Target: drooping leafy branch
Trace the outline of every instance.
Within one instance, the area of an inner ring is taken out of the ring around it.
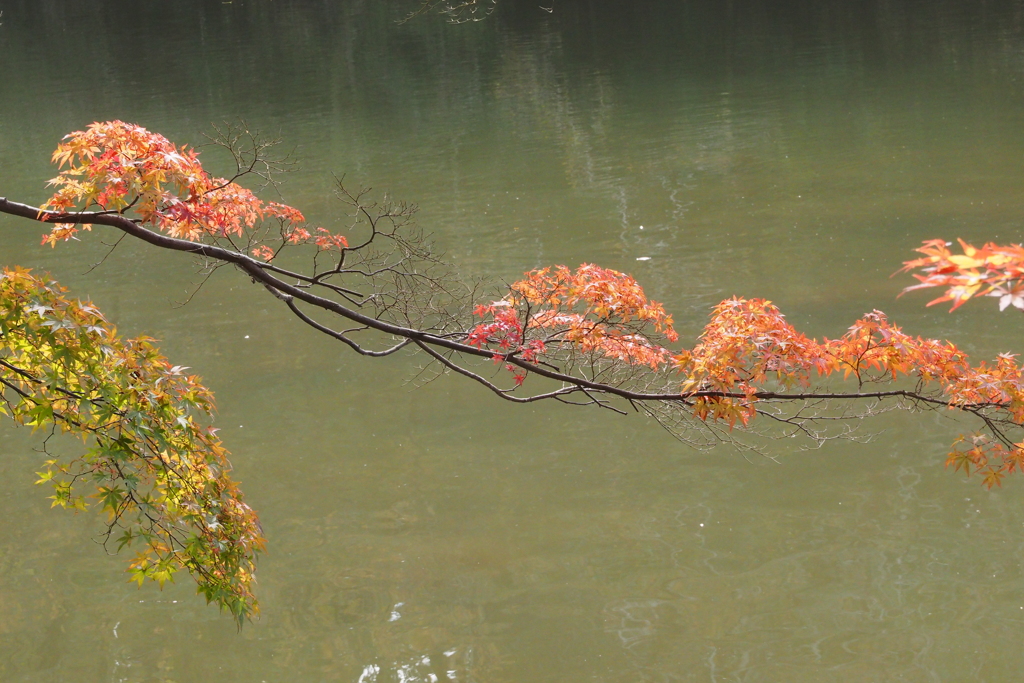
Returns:
[[[986,486],[997,485],[1006,474],[1023,470],[1024,443],[1014,443],[1008,433],[1024,424],[1024,388],[1022,370],[1011,355],[1002,355],[993,363],[971,364],[966,354],[950,342],[909,336],[877,310],[862,317],[841,338],[814,340],[796,331],[770,301],[732,298],[717,305],[696,346],[673,353],[658,344],[651,332],[674,342],[671,320],[656,303],[648,302],[631,278],[616,273],[616,280],[630,282],[627,296],[605,296],[603,306],[584,315],[560,313],[560,308],[577,300],[580,290],[551,288],[539,297],[521,295],[549,276],[545,269],[512,286],[513,297],[477,309],[490,320],[469,332],[471,343],[492,348],[499,362],[515,351],[532,362],[564,368],[573,367],[578,356],[589,356],[592,369],[598,360],[613,369],[634,371],[648,365],[675,395],[654,393],[625,395],[634,404],[640,402],[671,431],[683,438],[695,426],[723,423],[746,427],[759,415],[790,425],[792,434],[802,434],[817,442],[824,437],[811,426],[837,417],[816,407],[826,400],[896,400],[911,408],[953,408],[977,416],[989,434],[974,434],[965,450],[962,437],[950,452],[947,463],[965,471],[982,470]],[[838,375],[851,390],[831,390],[820,382]],[[571,279],[585,282],[595,267],[586,265]],[[776,405],[801,405],[789,415],[775,411]],[[509,364],[517,386],[523,382],[523,370]],[[880,385],[897,385],[889,389],[871,389]]]
[[[806,436],[812,446],[849,433],[862,417],[887,409],[949,409],[977,420],[978,434],[954,445],[948,461],[959,469],[982,472],[990,487],[1021,466],[1024,391],[1018,365],[1007,355],[991,363],[972,364],[952,343],[908,336],[878,312],[868,314],[837,339],[811,340],[791,327],[776,307],[763,300],[729,299],[718,306],[697,343],[690,349],[670,350],[677,340],[669,315],[630,276],[588,264],[574,270],[561,266],[535,271],[480,304],[479,288],[463,285],[411,222],[416,208],[337,185],[348,223],[341,231],[304,225],[300,212],[280,204],[264,204],[235,183],[247,175],[243,163],[232,179],[212,179],[202,170],[194,150],[183,151],[156,134],[122,122],[108,122],[69,135],[56,152],[62,168],[56,196],[41,209],[0,198],[1,212],[57,225],[44,241],[54,244],[89,223],[110,226],[150,244],[199,256],[207,270],[229,263],[276,297],[303,321],[366,356],[385,356],[407,348],[424,352],[437,372],[453,371],[478,382],[502,398],[514,402],[550,400],[601,407],[621,412],[630,407],[653,416],[677,437],[698,445],[737,440],[764,423],[770,432]],[[235,159],[264,160],[256,135],[222,139]],[[233,147],[239,140],[251,146],[240,150]]]
[[[241,621],[255,613],[257,606],[252,590],[255,557],[265,543],[256,515],[244,502],[237,484],[231,479],[227,453],[213,430],[202,423],[213,410],[212,394],[181,366],[172,366],[147,338],[123,340],[93,305],[68,298],[66,290],[23,269],[5,268],[0,274],[0,413],[48,434],[69,433],[85,442],[85,453],[68,459],[49,453],[38,481],[53,486],[53,506],[84,511],[93,500],[107,517],[102,542],[111,552],[127,547],[138,549],[128,568],[132,579],[141,584],[148,579],[162,585],[181,569],[195,577],[199,592]]]

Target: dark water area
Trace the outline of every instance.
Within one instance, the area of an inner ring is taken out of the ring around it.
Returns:
[[[187,576],[162,590],[125,584],[126,557],[110,557],[94,542],[101,520],[52,510],[36,480],[38,435],[0,423],[0,516],[0,681],[234,682],[595,681],[1015,681],[1024,664],[1017,642],[1024,626],[1024,484],[1011,479],[993,492],[942,468],[950,442],[967,427],[944,414],[885,413],[863,424],[868,443],[834,441],[808,452],[791,439],[768,443],[766,457],[689,450],[647,419],[559,406],[509,406],[454,376],[417,386],[420,357],[363,360],[298,323],[246,280],[225,270],[182,307],[197,277],[192,261],[122,244],[96,270],[111,234],[43,249],[38,226],[0,216],[0,262],[44,270],[100,307],[125,334],[155,335],[170,360],[194,368],[218,397],[217,422],[248,500],[258,510],[271,545],[258,566],[262,618],[241,630],[196,596]],[[158,2],[0,0],[0,195],[36,204],[46,200],[51,153],[62,136],[100,119],[134,121],[179,143],[202,144],[211,124],[239,119],[282,139],[300,165],[279,191],[317,225],[340,226],[334,175],[420,205],[418,220],[466,277],[509,281],[542,264],[593,262],[630,273],[673,314],[686,344],[700,332],[711,306],[731,295],[769,298],[808,334],[838,336],[863,312],[881,308],[912,334],[949,338],[979,357],[1022,350],[1024,319],[983,300],[950,314],[920,296],[895,297],[910,280],[893,274],[925,238],[1021,242],[1024,208],[1024,2],[524,2],[501,0],[485,21],[454,25],[434,13],[398,23],[418,2],[241,0]],[[212,171],[225,160],[206,149],[203,159]]]

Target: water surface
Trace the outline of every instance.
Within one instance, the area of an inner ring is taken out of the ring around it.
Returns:
[[[870,424],[871,444],[833,443],[809,453],[788,441],[769,446],[778,463],[729,451],[691,452],[647,420],[558,406],[511,407],[454,377],[415,387],[419,359],[361,360],[302,326],[260,291],[225,270],[182,308],[195,274],[189,260],[125,244],[91,272],[107,250],[97,238],[43,250],[38,226],[0,217],[1,261],[46,270],[102,308],[124,333],[156,335],[170,359],[193,367],[218,394],[220,432],[271,541],[258,573],[263,617],[241,631],[194,595],[187,577],[163,591],[125,585],[121,559],[92,544],[99,520],[52,512],[33,474],[41,457],[30,432],[0,426],[4,491],[0,509],[0,678],[6,681],[361,681],[1017,681],[1024,659],[1015,644],[1024,625],[1021,482],[990,492],[943,470],[944,450],[960,428],[940,415],[890,414]],[[319,224],[338,225],[332,173],[419,204],[422,224],[466,276],[509,280],[541,264],[594,262],[631,273],[673,312],[685,339],[699,333],[711,305],[732,294],[770,298],[807,332],[837,336],[865,310],[883,309],[914,334],[948,337],[980,356],[1021,349],[1024,320],[983,301],[952,314],[923,307],[924,297],[895,298],[907,278],[888,278],[925,238],[1019,241],[1024,205],[1024,4],[931,2],[556,2],[553,12],[506,0],[487,21],[454,27],[431,15],[399,26],[405,3],[270,1],[146,3],[0,0],[0,195],[35,203],[45,200],[50,153],[62,135],[96,120],[124,119],[196,145],[210,123],[239,118],[283,138],[301,164],[281,193]]]

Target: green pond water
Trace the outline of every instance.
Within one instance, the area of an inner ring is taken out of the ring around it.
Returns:
[[[1018,681],[1024,666],[1024,479],[990,492],[942,468],[947,447],[965,427],[940,414],[887,413],[864,426],[871,443],[832,442],[812,452],[789,439],[768,444],[770,458],[689,450],[646,418],[557,405],[511,406],[456,376],[417,386],[418,356],[365,360],[301,324],[264,292],[225,268],[183,307],[197,274],[189,258],[123,243],[96,269],[113,234],[100,232],[54,249],[39,247],[41,226],[0,216],[0,261],[50,272],[78,296],[92,298],[124,334],[157,336],[171,361],[192,367],[218,395],[220,433],[271,544],[258,565],[262,618],[241,630],[198,597],[188,576],[163,590],[126,584],[126,557],[107,556],[96,542],[100,518],[51,510],[45,489],[31,485],[43,457],[31,432],[0,424],[0,681],[9,682],[267,683],[765,681]],[[157,2],[0,0],[0,195],[35,204],[45,201],[50,154],[63,134],[102,119],[135,121],[180,143],[198,144],[211,123],[240,119],[283,139],[300,164],[280,192],[318,225],[342,226],[332,188],[334,174],[420,205],[418,220],[466,277],[511,281],[531,267],[590,262],[631,273],[674,315],[684,340],[691,344],[714,304],[731,295],[769,298],[808,334],[838,336],[863,312],[881,308],[910,333],[949,338],[979,357],[1024,350],[1024,319],[985,299],[953,313],[925,307],[926,294],[895,299],[908,276],[889,277],[925,238],[1022,241],[1024,201],[1024,2],[609,2],[501,0],[487,21],[453,26],[434,14],[395,24],[417,2],[258,0]]]

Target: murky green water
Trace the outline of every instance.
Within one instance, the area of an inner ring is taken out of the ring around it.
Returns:
[[[640,416],[624,418],[561,406],[512,407],[453,377],[414,389],[417,358],[364,361],[303,327],[260,291],[225,271],[185,307],[176,307],[195,277],[188,260],[127,244],[89,273],[106,251],[99,239],[43,250],[37,226],[0,217],[0,261],[44,269],[99,305],[127,333],[156,335],[172,360],[194,367],[218,394],[222,434],[272,545],[259,566],[263,618],[237,634],[230,620],[203,605],[186,578],[163,592],[124,584],[124,558],[108,557],[91,540],[99,520],[51,511],[33,476],[40,457],[29,432],[1,426],[0,681],[262,682],[523,681],[1017,681],[1024,666],[1023,480],[990,493],[943,470],[944,450],[958,426],[936,416],[887,415],[870,426],[878,435],[871,444],[834,443],[808,454],[783,441],[772,448],[779,461],[747,461],[731,450],[692,453]],[[247,0],[161,3],[0,0],[0,194],[35,203],[44,200],[49,154],[62,134],[111,117],[138,122],[179,142],[197,142],[209,123],[240,117],[285,139],[302,163],[282,192],[314,221],[330,225],[338,209],[329,196],[332,172],[421,204],[420,219],[466,275],[509,279],[542,264],[593,262],[633,273],[692,336],[712,305],[730,294],[769,297],[809,333],[837,335],[862,312],[880,307],[916,334],[949,337],[978,355],[1023,350],[1024,320],[983,301],[954,314],[923,308],[924,297],[894,298],[907,279],[888,277],[925,237],[1020,241],[1024,207],[1024,2],[555,2],[553,13],[509,0],[486,22],[453,27],[432,16],[398,27],[401,2]]]

